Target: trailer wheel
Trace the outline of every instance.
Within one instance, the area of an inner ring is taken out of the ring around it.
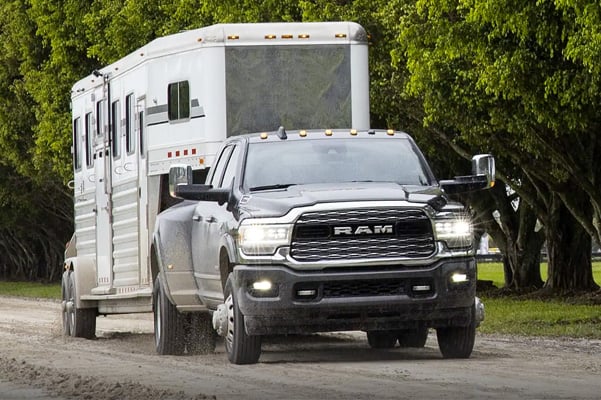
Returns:
[[[393,348],[395,345],[397,340],[397,336],[395,331],[367,331],[367,335],[368,343],[371,348],[378,349],[384,349]]]
[[[399,331],[398,335],[398,339],[400,346],[405,348],[409,347],[416,348],[423,348],[427,340],[428,334],[428,328],[421,327],[416,330],[405,330]]]
[[[155,345],[157,353],[161,355],[180,355],[184,353],[185,345],[185,341],[184,318],[177,310],[175,306],[170,302],[164,290],[159,277],[157,277],[154,287],[153,298]]]
[[[475,340],[476,331],[475,308],[473,308],[472,311],[471,321],[469,325],[464,327],[457,327],[437,328],[437,337],[439,345],[439,348],[444,358],[469,358],[472,352]]]
[[[69,288],[69,277],[70,271],[68,270],[63,273],[61,283],[61,297],[62,301],[61,305],[62,313],[62,319],[63,335],[70,336],[71,334],[70,313],[67,310],[67,305],[70,299]]]
[[[190,354],[209,354],[215,352],[217,334],[212,325],[212,316],[208,313],[195,313],[190,315],[189,320],[189,329],[187,333],[186,344],[187,352]]]
[[[253,364],[257,362],[260,356],[261,350],[261,336],[248,335],[245,330],[244,323],[244,317],[238,307],[237,302],[236,295],[233,289],[232,275],[230,274],[227,280],[224,293],[228,321],[227,324],[227,331],[225,339],[225,348],[230,362],[234,364]]]
[[[64,332],[73,337],[77,337],[89,339],[95,338],[97,310],[94,308],[79,308],[76,306],[77,294],[75,279],[75,275],[73,272],[69,272],[66,279],[64,274],[63,279],[67,281],[66,298],[64,309],[63,318]]]

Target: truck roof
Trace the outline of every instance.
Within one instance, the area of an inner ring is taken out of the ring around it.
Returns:
[[[410,139],[411,137],[407,133],[390,129],[370,129],[366,130],[346,129],[327,129],[293,130],[287,131],[281,128],[277,131],[254,133],[231,137],[227,140],[233,141],[237,138],[242,138],[250,143],[278,141],[285,140],[295,140],[341,138],[351,137],[364,138],[377,137],[382,138],[386,137],[391,138],[399,138]]]

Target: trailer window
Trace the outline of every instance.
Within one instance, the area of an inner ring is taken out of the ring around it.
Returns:
[[[352,125],[351,83],[350,78],[351,73],[350,50],[349,45],[294,45],[278,46],[248,46],[226,47],[226,78],[227,130],[228,136],[246,133],[277,130],[280,125],[288,129],[335,128],[345,128]]]
[[[112,135],[111,139],[112,143],[112,150],[113,158],[116,159],[120,157],[121,151],[120,137],[121,129],[120,104],[118,100],[112,103],[111,115]]]
[[[127,154],[132,154],[135,150],[135,131],[134,127],[135,117],[135,113],[134,98],[133,94],[129,94],[126,98],[126,150]]]
[[[105,130],[106,123],[104,122],[106,121],[105,116],[105,105],[104,107],[105,101],[101,100],[96,103],[96,135],[101,136]]]
[[[141,157],[145,157],[144,144],[144,113],[145,112],[142,111],[138,112],[138,127],[139,133],[140,153]]]
[[[94,162],[93,155],[93,123],[92,113],[87,113],[85,117],[85,142],[86,140],[85,149],[86,149],[85,154],[86,160],[86,164],[88,168],[93,166]]]
[[[81,123],[80,118],[76,118],[73,122],[73,161],[75,170],[77,171],[81,169],[81,129],[80,125]]]
[[[189,83],[188,81],[182,81],[174,83],[168,85],[168,117],[170,121],[190,118],[190,106]]]

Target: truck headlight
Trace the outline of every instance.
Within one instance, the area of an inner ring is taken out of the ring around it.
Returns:
[[[435,231],[437,240],[446,241],[448,248],[463,248],[472,246],[473,238],[473,228],[469,219],[464,217],[458,217],[460,218],[444,219],[435,221]]]
[[[290,245],[291,236],[293,225],[281,224],[243,224],[238,231],[238,241],[240,248],[245,254],[252,255],[270,255],[274,254],[278,247]]]

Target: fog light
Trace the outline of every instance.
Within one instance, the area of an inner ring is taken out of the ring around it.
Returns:
[[[273,286],[271,282],[267,280],[261,280],[263,281],[258,281],[254,282],[252,286],[253,290],[258,291],[269,291],[271,290]]]
[[[297,296],[300,297],[315,297],[317,293],[317,291],[313,289],[306,289],[304,290],[298,290],[297,292]]]
[[[456,284],[468,282],[468,278],[467,274],[463,273],[453,273],[451,276],[451,282],[452,282]]]
[[[431,290],[431,286],[429,285],[415,285],[412,287],[412,291],[415,292],[428,292]]]

